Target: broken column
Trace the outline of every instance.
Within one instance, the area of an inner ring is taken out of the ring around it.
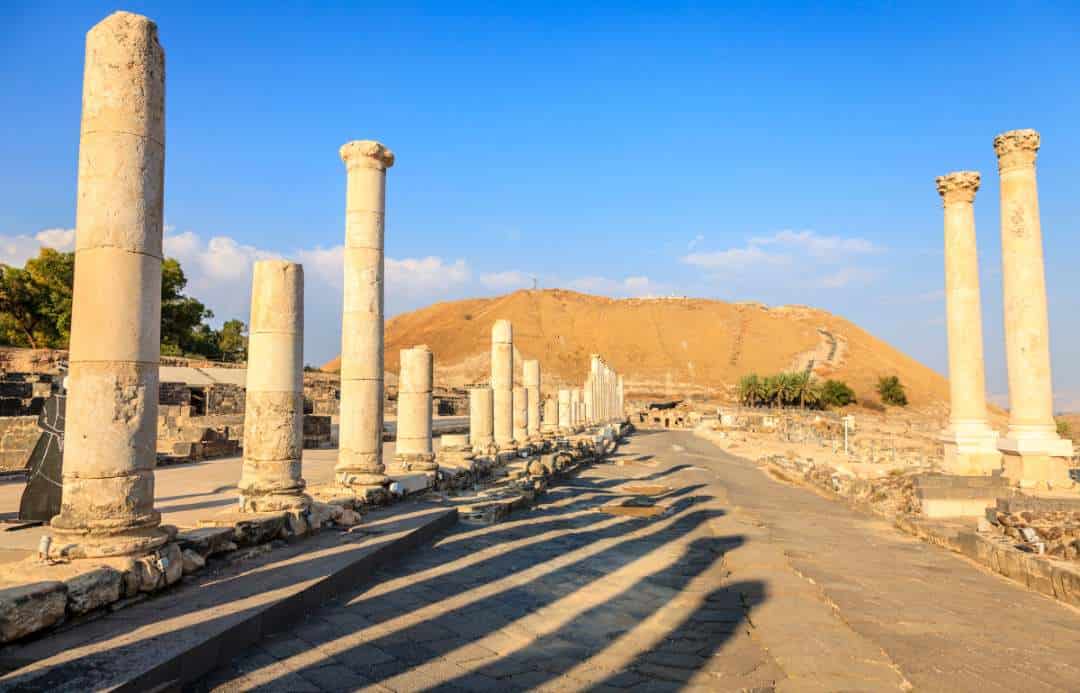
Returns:
[[[55,551],[73,558],[144,554],[166,543],[167,535],[159,529],[160,515],[154,508],[160,333],[164,140],[164,57],[155,24],[144,16],[117,11],[87,32],[79,155],[74,278],[61,510],[51,523]]]
[[[513,407],[513,438],[519,445],[523,445],[526,441],[528,437],[528,397],[526,388],[522,387],[516,387],[512,389]]]
[[[558,390],[558,427],[561,433],[570,433],[572,428],[571,413],[571,390],[563,388]]]
[[[384,245],[386,170],[394,164],[394,157],[389,149],[375,141],[352,141],[341,147],[340,155],[347,168],[346,228],[344,254],[344,297],[342,323],[339,454],[334,474],[338,482],[359,492],[371,492],[389,483],[382,457],[383,415]]]
[[[476,452],[487,452],[494,443],[493,430],[493,401],[491,388],[487,387],[472,388],[469,392],[470,397],[469,402],[470,424],[469,438],[472,449]]]
[[[541,431],[546,437],[558,434],[558,403],[555,398],[549,397],[544,400],[543,409],[543,419],[541,427]]]
[[[527,417],[528,421],[527,432],[529,438],[536,438],[540,435],[541,379],[540,361],[536,360],[526,360],[523,364],[523,379],[527,395]]]
[[[433,354],[427,345],[420,345],[412,348],[400,350],[400,369],[398,389],[395,461],[400,468],[412,471],[436,471],[438,467],[432,447],[432,412]]]
[[[279,260],[265,260],[254,263],[249,333],[245,399],[243,465],[239,484],[241,512],[301,511],[310,505],[311,499],[304,494],[305,483],[301,475],[301,460],[303,445],[303,270],[300,264]]]
[[[1015,130],[997,136],[993,143],[999,161],[1001,218],[1002,270],[1010,411],[1008,432],[997,444],[1004,457],[1004,475],[1016,484],[1048,483],[1058,487],[1069,485],[1068,460],[1073,452],[1072,442],[1058,436],[1054,419],[1044,267],[1035,167],[1035,159],[1040,143],[1039,134],[1033,130]]]
[[[942,437],[944,445],[944,468],[952,475],[989,475],[1001,466],[1001,454],[996,450],[997,434],[989,425],[986,403],[981,308],[973,202],[980,183],[980,175],[976,172],[953,172],[935,180],[944,204],[944,242],[950,397],[950,422]]]
[[[491,384],[493,396],[493,421],[495,442],[501,448],[514,448],[513,413],[513,333],[511,323],[507,320],[497,320],[492,327]]]

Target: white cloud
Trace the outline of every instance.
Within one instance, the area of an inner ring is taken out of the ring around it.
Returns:
[[[499,291],[511,291],[526,288],[532,288],[534,276],[518,270],[509,270],[507,271],[481,274],[479,280],[482,286],[490,290]]]
[[[71,251],[74,247],[74,229],[51,228],[42,230],[32,236],[23,234],[11,236],[0,234],[0,263],[18,267],[22,267],[26,261],[38,255],[41,248],[46,247],[62,251]]]
[[[691,251],[705,239],[704,235],[698,234],[688,243],[687,250],[688,252]]]
[[[561,283],[571,289],[585,293],[603,294],[620,297],[624,296],[641,297],[663,293],[664,287],[644,276],[631,276],[620,280],[597,276],[586,276]]]
[[[687,254],[681,258],[682,263],[700,268],[717,280],[729,280],[734,276],[776,288],[801,288],[837,289],[870,282],[881,273],[876,269],[863,266],[865,256],[878,253],[883,249],[866,238],[834,235],[825,236],[809,230],[800,231],[784,230],[767,236],[752,236],[744,246],[715,251],[701,251]]]
[[[463,258],[448,264],[441,257],[429,256],[423,258],[385,259],[386,283],[386,293],[410,297],[431,297],[432,299],[445,297],[445,292],[459,288],[471,280],[471,272]]]
[[[791,264],[792,259],[786,255],[768,253],[752,243],[745,248],[733,248],[721,251],[694,253],[684,256],[681,260],[685,263],[709,270],[721,270],[736,271],[765,266],[778,266]]]

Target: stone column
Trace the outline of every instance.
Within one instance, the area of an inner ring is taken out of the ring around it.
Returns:
[[[999,448],[1004,455],[1004,475],[1016,482],[1048,482],[1059,486],[1069,484],[1066,458],[1072,455],[1072,443],[1057,436],[1053,408],[1043,253],[1034,162],[1041,139],[1035,130],[1016,130],[999,135],[993,141],[999,164],[1001,216],[1002,272],[1010,409],[1009,427],[1006,436],[999,440]]]
[[[555,398],[548,397],[544,400],[543,411],[543,420],[541,428],[542,433],[546,435],[556,434],[558,431],[558,404]]]
[[[592,410],[591,423],[596,424],[600,423],[602,419],[601,399],[600,395],[601,385],[600,381],[601,367],[601,362],[598,354],[592,354],[590,358],[589,379],[591,387]]]
[[[558,427],[560,432],[567,433],[572,429],[571,413],[571,390],[563,388],[558,391]]]
[[[303,312],[304,278],[302,265],[281,260],[265,260],[254,263],[253,274],[245,402],[243,464],[239,486],[241,512],[303,511],[312,501],[304,494],[305,482],[301,476],[303,440]]]
[[[497,320],[492,327],[491,386],[493,393],[493,413],[494,439],[500,448],[514,448],[513,413],[513,334],[511,322],[504,320]]]
[[[523,364],[523,379],[527,394],[527,417],[528,421],[527,432],[529,438],[536,438],[540,433],[541,379],[540,361],[536,360],[525,360]]]
[[[394,155],[382,144],[371,141],[352,141],[341,147],[340,155],[347,168],[346,225],[344,255],[344,294],[342,328],[339,455],[334,471],[338,482],[359,491],[371,491],[389,482],[382,459],[384,355],[383,351],[384,309],[383,288],[384,266],[385,183],[386,170],[394,164]]]
[[[988,475],[1001,467],[1001,454],[996,450],[997,434],[989,425],[986,403],[981,308],[973,201],[980,184],[980,175],[976,172],[954,172],[936,179],[937,188],[944,202],[944,242],[947,326],[949,352],[950,424],[943,434],[946,471],[959,475]]]
[[[617,378],[616,391],[617,395],[616,399],[617,403],[617,415],[619,422],[626,418],[625,410],[624,387],[624,375],[618,375]]]
[[[595,420],[595,409],[593,393],[593,382],[591,372],[585,379],[583,390],[584,395],[585,417],[586,424],[592,424]]]
[[[574,418],[573,422],[575,427],[583,426],[584,422],[584,397],[582,388],[576,388],[573,390],[574,414]]]
[[[432,412],[433,354],[427,345],[421,345],[400,351],[400,367],[397,409],[397,428],[395,450],[395,460],[398,466],[405,470],[434,471],[438,469],[432,445]]]
[[[470,427],[469,438],[472,449],[477,452],[485,452],[494,444],[493,429],[493,400],[491,387],[480,387],[470,389],[469,411],[470,415]]]
[[[528,396],[526,388],[522,387],[516,387],[512,389],[513,412],[513,438],[519,445],[523,445],[526,441],[528,437],[528,427],[529,423],[528,414]]]
[[[158,528],[161,516],[154,508],[154,474],[157,432],[163,199],[165,64],[155,24],[144,16],[117,11],[87,33],[83,90],[77,194],[75,261],[61,511],[51,522],[55,551],[74,558],[144,554],[164,544],[168,536]]]

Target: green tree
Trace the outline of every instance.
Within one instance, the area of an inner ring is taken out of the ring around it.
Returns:
[[[877,391],[883,403],[888,405],[899,406],[906,406],[908,402],[904,388],[902,384],[897,376],[883,376],[878,379]]]
[[[225,322],[221,328],[218,343],[219,348],[223,360],[237,362],[247,360],[247,341],[245,324],[239,320],[234,319]]]
[[[43,248],[37,257],[28,260],[23,269],[0,264],[0,344],[34,348],[68,348],[70,337],[75,254]],[[206,323],[214,314],[200,301],[183,293],[187,280],[179,263],[173,259],[167,259],[162,263],[161,308],[161,353],[165,355],[195,355],[210,359],[246,359],[246,342],[243,323],[238,320],[227,321],[221,330],[215,330]]]
[[[33,348],[65,348],[69,340],[74,266],[74,253],[63,253],[44,247],[37,257],[28,260],[24,268],[0,266],[0,340],[7,344]]]
[[[741,377],[738,386],[738,393],[740,401],[743,405],[751,407],[757,407],[760,400],[761,388],[761,383],[759,377],[755,374],[749,374]]]
[[[854,391],[844,382],[830,379],[825,382],[822,387],[821,402],[824,406],[834,406],[841,407],[853,404],[856,400]]]

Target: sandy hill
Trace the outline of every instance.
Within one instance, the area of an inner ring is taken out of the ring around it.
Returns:
[[[591,353],[600,353],[626,377],[630,395],[651,397],[692,395],[723,399],[733,396],[739,376],[753,372],[764,374],[810,367],[819,377],[844,379],[863,398],[876,399],[873,389],[879,375],[898,375],[906,387],[913,406],[944,412],[949,397],[946,379],[848,321],[821,310],[800,306],[769,307],[751,303],[730,303],[701,299],[612,299],[563,290],[524,290],[500,297],[440,303],[388,320],[386,328],[386,371],[397,373],[399,349],[425,343],[434,350],[437,382],[448,386],[485,382],[489,371],[490,330],[496,319],[509,319],[514,328],[516,358],[540,358],[545,386],[583,381]],[[337,371],[338,359],[324,365],[325,370]]]

